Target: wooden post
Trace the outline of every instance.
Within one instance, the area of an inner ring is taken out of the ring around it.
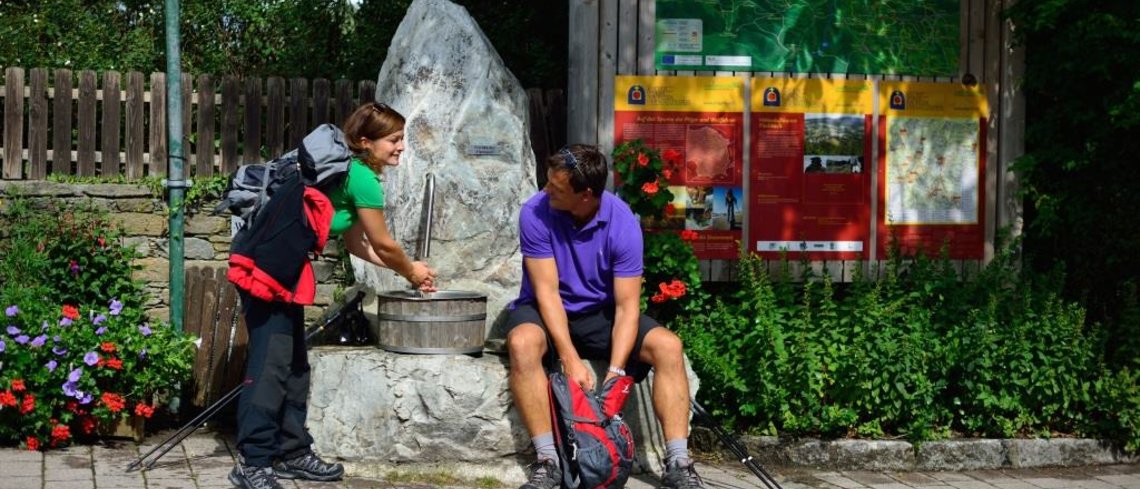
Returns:
[[[144,164],[143,160],[144,142],[144,93],[143,89],[144,81],[143,74],[139,72],[129,72],[128,79],[126,101],[126,176],[130,179],[137,179],[144,176]]]
[[[71,137],[73,113],[72,108],[72,75],[70,70],[64,69],[57,69],[55,73],[54,95],[52,115],[53,139],[51,173],[71,175],[71,155],[72,141]]]
[[[243,163],[259,163],[263,161],[260,154],[261,142],[261,136],[260,132],[261,124],[262,92],[261,79],[257,77],[248,77],[245,84],[244,123],[243,145],[242,158]]]
[[[197,126],[198,136],[195,159],[195,174],[200,177],[208,177],[214,175],[214,165],[215,155],[214,146],[215,112],[215,91],[212,77],[208,75],[200,75],[197,80],[198,98],[198,109]]]
[[[30,115],[28,139],[29,143],[29,179],[45,179],[48,173],[47,158],[48,118],[47,81],[47,70],[40,68],[31,69],[30,78],[29,115]]]
[[[24,93],[24,72],[22,68],[12,67],[6,69],[5,82],[4,127],[3,140],[4,147],[3,156],[3,179],[22,179],[24,175],[23,164]]]
[[[341,126],[354,109],[355,110],[356,104],[352,97],[352,81],[345,79],[339,79],[335,83],[334,123]]]
[[[567,140],[571,143],[597,144],[598,93],[596,89],[598,81],[599,0],[570,0],[569,11],[570,22],[569,39],[567,98]]]
[[[320,78],[313,81],[312,112],[312,127],[329,122],[330,88],[330,82],[326,79]]]
[[[167,175],[167,155],[166,104],[166,85],[164,73],[151,73],[150,98],[149,157],[148,175],[156,176]]]
[[[309,132],[308,113],[308,84],[306,79],[300,78],[292,78],[290,82],[289,107],[289,136],[287,142],[290,150],[299,146],[304,136]]]
[[[222,124],[220,132],[221,140],[221,174],[231,174],[239,165],[237,150],[240,112],[239,103],[240,94],[239,81],[233,76],[224,76],[222,82]]]
[[[85,70],[79,74],[78,130],[78,155],[77,175],[82,176],[95,176],[96,122],[97,83],[95,71]]]
[[[102,87],[103,92],[101,134],[102,138],[100,150],[101,155],[98,173],[103,176],[112,176],[121,175],[120,162],[120,141],[122,120],[120,74],[116,71],[108,71],[103,74]]]
[[[266,144],[269,150],[269,158],[276,158],[284,153],[284,145],[285,125],[284,118],[285,96],[284,80],[279,77],[270,77],[267,81],[266,135]]]

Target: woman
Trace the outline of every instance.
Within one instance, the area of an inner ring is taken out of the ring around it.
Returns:
[[[250,339],[245,379],[238,409],[238,433],[239,463],[229,475],[230,483],[246,489],[280,489],[277,478],[325,481],[339,480],[343,475],[343,466],[322,461],[311,449],[312,439],[305,427],[309,386],[309,368],[304,340],[304,315],[302,306],[277,302],[266,302],[245,296],[243,306]],[[391,269],[405,278],[413,286],[425,291],[434,291],[435,272],[425,263],[411,260],[387,230],[384,212],[384,191],[378,176],[386,166],[397,166],[404,147],[403,134],[405,118],[385,104],[369,103],[358,108],[344,123],[345,140],[355,154],[343,183],[328,196],[335,210],[330,227],[330,235],[343,235],[347,251],[371,263]]]

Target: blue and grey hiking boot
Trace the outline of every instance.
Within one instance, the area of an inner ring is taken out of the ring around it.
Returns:
[[[667,466],[662,482],[662,487],[668,489],[704,489],[703,482],[695,469],[694,464],[691,460],[671,461]]]
[[[246,465],[239,462],[229,474],[228,479],[233,485],[243,489],[283,489],[274,476],[274,470],[270,467],[261,467]]]
[[[343,478],[344,468],[342,464],[325,462],[312,452],[308,452],[302,455],[290,459],[274,462],[273,470],[278,478],[285,479],[300,479],[316,481],[335,481]]]
[[[529,475],[528,481],[518,489],[554,489],[560,487],[562,480],[562,473],[557,461],[546,459],[541,459],[527,467],[527,471]]]

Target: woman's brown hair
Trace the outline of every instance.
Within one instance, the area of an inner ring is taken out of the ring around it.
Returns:
[[[348,146],[360,159],[377,173],[383,169],[383,162],[373,161],[371,155],[360,143],[361,138],[372,140],[380,139],[403,129],[405,125],[405,119],[399,112],[385,104],[377,102],[371,102],[361,105],[344,121],[343,130],[346,136]]]

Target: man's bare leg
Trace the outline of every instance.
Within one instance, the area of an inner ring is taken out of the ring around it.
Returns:
[[[657,417],[661,423],[666,440],[686,439],[688,435],[689,414],[690,410],[688,379],[684,368],[682,342],[674,333],[663,327],[653,329],[645,336],[640,354],[640,360],[654,367],[653,402]]]
[[[509,383],[515,405],[530,436],[534,436],[552,431],[550,416],[548,383],[542,363],[542,359],[547,349],[546,333],[537,325],[526,323],[512,329],[507,338],[507,347],[510,359]]]

